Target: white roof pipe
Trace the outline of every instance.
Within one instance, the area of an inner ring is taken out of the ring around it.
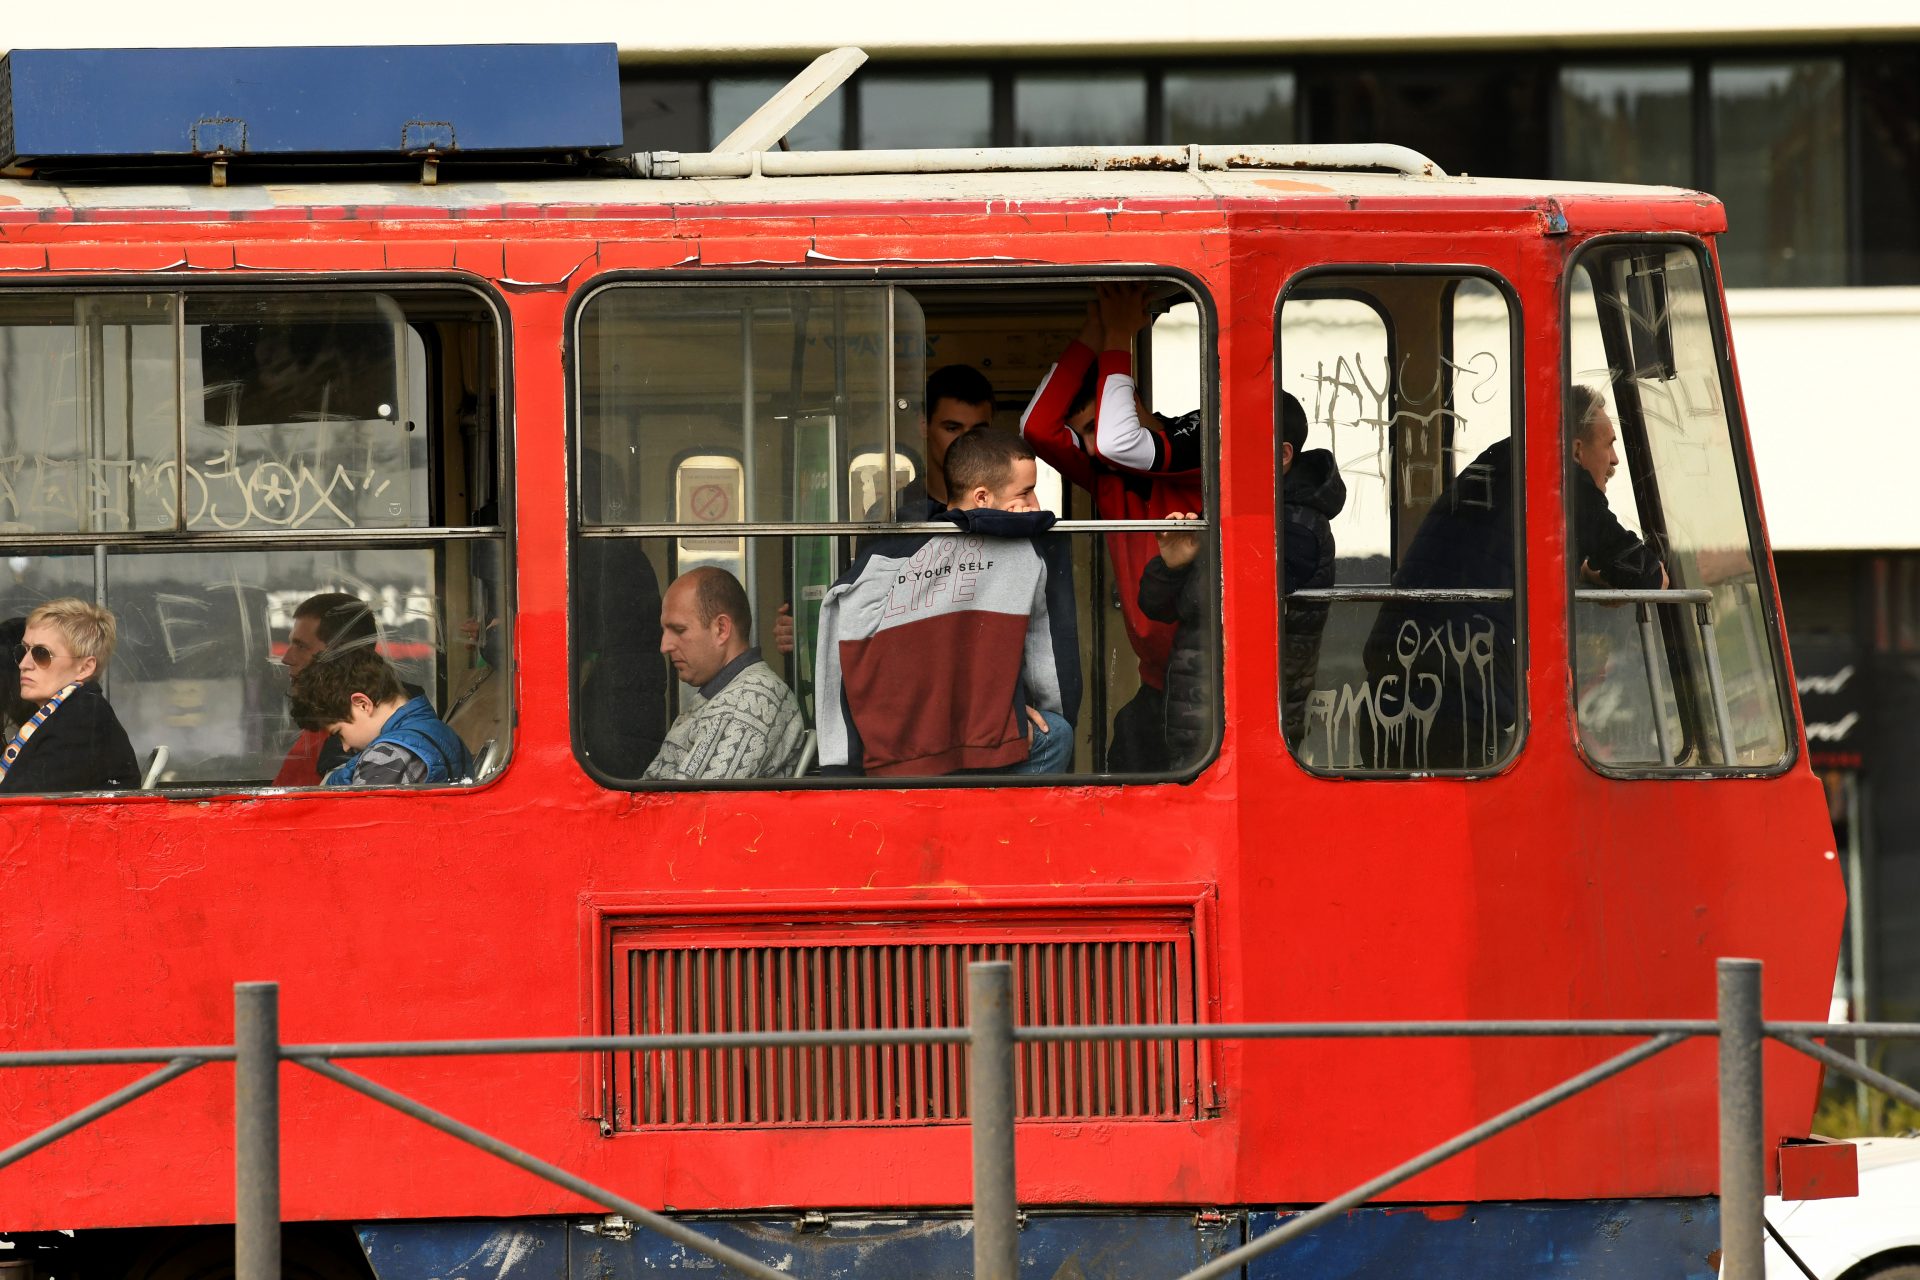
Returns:
[[[1411,148],[1390,144],[1317,145],[1116,147],[1110,146],[1010,148],[917,149],[801,152],[716,150],[710,153],[642,152],[630,157],[629,167],[642,178],[712,178],[1066,171],[1285,169],[1317,171],[1382,171],[1418,178],[1444,178],[1448,176],[1435,162]]]

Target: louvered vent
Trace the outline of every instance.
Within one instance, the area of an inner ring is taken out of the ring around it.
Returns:
[[[860,924],[635,927],[615,929],[612,972],[615,1034],[964,1027],[967,1022],[966,965],[979,959],[1012,961],[1018,1024],[1028,1026],[1192,1022],[1194,1001],[1192,919],[1127,911],[1106,919],[979,921],[970,929],[947,922],[877,920]],[[868,1125],[955,1122],[967,1117],[966,1048],[956,1045],[650,1052],[616,1055],[613,1074],[617,1128],[780,1125]],[[1018,1045],[1018,1105],[1021,1119],[1181,1119],[1195,1115],[1195,1047],[1189,1043],[1079,1043]]]

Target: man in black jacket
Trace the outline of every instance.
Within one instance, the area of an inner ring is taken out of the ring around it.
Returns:
[[[1581,585],[1617,589],[1665,589],[1669,584],[1669,575],[1653,549],[1619,522],[1608,505],[1604,490],[1618,466],[1615,429],[1600,393],[1589,387],[1577,384],[1571,386],[1567,406],[1575,469],[1570,492],[1574,549],[1580,560]]]
[[[142,780],[134,750],[97,682],[115,646],[116,628],[111,612],[85,601],[68,597],[43,604],[28,617],[22,641],[15,647],[20,696],[35,709],[25,724],[0,750],[0,793],[45,793],[136,788]]]

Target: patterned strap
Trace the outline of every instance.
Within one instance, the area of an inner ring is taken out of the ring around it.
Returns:
[[[76,681],[67,685],[51,697],[22,727],[18,733],[0,753],[0,780],[4,780],[28,742],[38,730],[59,708],[68,697],[81,687],[81,682]]]

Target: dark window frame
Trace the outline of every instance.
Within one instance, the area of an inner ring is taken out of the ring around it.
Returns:
[[[515,437],[516,414],[512,312],[503,293],[490,280],[458,271],[410,272],[346,272],[320,279],[311,274],[268,272],[239,279],[218,275],[186,280],[176,276],[131,273],[107,278],[65,275],[0,284],[0,301],[23,294],[64,297],[122,294],[167,294],[178,302],[169,328],[184,333],[188,296],[366,292],[399,295],[459,291],[479,301],[494,329],[494,368],[488,373],[498,398],[493,456],[497,505],[496,538],[455,541],[492,541],[500,547],[500,646],[511,664],[517,633],[518,536]],[[407,549],[447,547],[446,531],[476,526],[433,525],[375,530],[373,538],[357,545],[348,531],[323,531],[319,539],[299,531],[187,529],[86,533],[19,534],[15,546],[24,551],[90,551],[93,556],[179,554],[197,551],[271,551],[280,543],[290,550],[325,544]],[[73,797],[89,803],[124,801],[136,798],[204,799],[221,797],[306,799],[323,794],[342,798],[390,794],[395,788],[276,787],[270,780],[252,786],[197,782],[159,785],[152,789],[75,793]],[[509,696],[503,725],[506,747],[488,778],[404,788],[406,792],[470,794],[490,788],[506,770],[514,751],[519,709]],[[2,801],[37,802],[57,797],[28,792]],[[431,515],[442,516],[440,485],[430,495]],[[429,476],[438,476],[442,460],[429,445]],[[176,396],[184,392],[185,367],[174,369]],[[424,341],[429,366],[434,365],[437,343]],[[442,411],[429,399],[429,420]]]
[[[1510,397],[1512,402],[1514,590],[1515,733],[1508,753],[1494,765],[1479,769],[1346,770],[1308,764],[1282,730],[1281,737],[1289,757],[1304,774],[1320,779],[1349,782],[1393,782],[1441,777],[1475,780],[1500,776],[1515,768],[1524,757],[1531,739],[1531,709],[1528,686],[1531,665],[1527,595],[1526,379],[1524,362],[1525,316],[1519,291],[1498,269],[1478,264],[1362,262],[1317,264],[1290,275],[1277,298],[1273,313],[1274,424],[1280,421],[1281,324],[1284,305],[1306,285],[1309,296],[1352,297],[1348,290],[1312,291],[1310,282],[1320,277],[1351,278],[1425,276],[1451,279],[1471,277],[1490,282],[1508,303]],[[1279,504],[1285,478],[1279,473],[1277,444],[1274,476],[1277,627],[1274,659],[1281,709],[1284,715],[1286,614],[1283,572],[1285,519]],[[1390,514],[1389,563],[1393,572],[1399,571],[1397,503]],[[1390,317],[1385,317],[1390,353],[1397,352],[1397,337]]]
[[[1594,772],[1606,778],[1627,781],[1780,777],[1792,771],[1800,759],[1802,730],[1799,703],[1787,670],[1785,630],[1770,549],[1760,518],[1747,421],[1734,381],[1724,310],[1725,285],[1721,277],[1717,246],[1693,235],[1676,234],[1601,234],[1569,247],[1561,268],[1560,361],[1562,394],[1572,375],[1572,277],[1589,254],[1601,254],[1620,246],[1685,247],[1698,256],[1704,283],[1712,289],[1706,309],[1715,350],[1718,382],[1727,413],[1727,427],[1762,618],[1767,630],[1776,694],[1780,702],[1786,751],[1780,761],[1770,766],[1638,764],[1624,767],[1604,764],[1586,750],[1576,705],[1569,700],[1567,722],[1575,754]],[[1571,535],[1565,497],[1574,481],[1570,437],[1563,407],[1554,439],[1562,457],[1562,508],[1559,533],[1568,567],[1566,617],[1568,674],[1573,670],[1573,647],[1578,636],[1577,597],[1579,567],[1571,552]],[[1674,639],[1661,629],[1671,654]],[[1618,427],[1624,440],[1628,430]]]
[[[583,389],[577,356],[583,317],[594,296],[621,287],[795,287],[891,285],[911,292],[920,287],[1003,285],[1013,291],[1023,284],[1140,280],[1176,283],[1186,290],[1200,317],[1200,411],[1203,425],[1202,484],[1206,511],[1218,512],[1221,464],[1219,322],[1214,296],[1204,280],[1186,269],[1165,265],[1075,265],[921,269],[909,268],[717,269],[696,274],[668,269],[605,271],[582,281],[569,301],[563,322],[563,370],[566,401],[566,453],[568,473],[567,560],[569,581],[577,580],[578,549],[585,540],[578,497]],[[1211,737],[1197,761],[1181,769],[1155,774],[1088,773],[868,778],[860,775],[676,781],[615,778],[596,767],[584,748],[577,702],[568,704],[569,741],[576,764],[598,787],[617,793],[825,791],[1024,788],[1081,788],[1091,785],[1191,784],[1217,763],[1225,736],[1227,684],[1223,638],[1223,604],[1213,614],[1210,643],[1215,675]],[[568,601],[568,661],[570,690],[579,686],[574,599]],[[1207,521],[1205,554],[1216,567],[1221,563],[1220,522],[1212,515]],[[744,537],[790,538],[816,535],[769,532]],[[678,535],[650,534],[612,535],[646,541]],[[1217,593],[1225,601],[1225,575],[1220,574]],[[765,522],[774,531],[796,522]],[[1086,702],[1095,702],[1089,678]],[[1108,534],[1090,530],[1088,535],[1104,539]],[[1076,586],[1083,596],[1092,588]]]

